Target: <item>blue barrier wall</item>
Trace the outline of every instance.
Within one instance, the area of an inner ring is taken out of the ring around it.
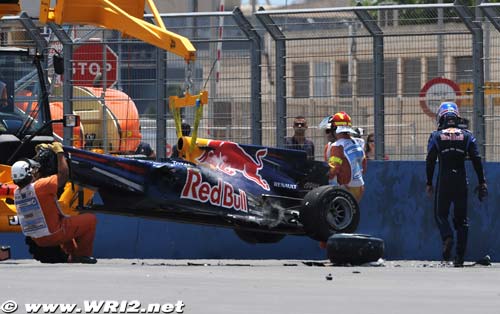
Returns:
[[[434,219],[433,200],[426,195],[425,190],[426,175],[424,162],[405,162],[376,161],[370,162],[366,177],[367,183],[367,190],[361,202],[362,218],[359,231],[374,235],[385,240],[385,256],[390,259],[426,259],[439,260],[441,256],[441,242],[438,230]],[[488,254],[495,260],[499,260],[500,254],[500,237],[498,233],[500,225],[500,213],[497,209],[500,199],[499,194],[495,193],[499,190],[500,163],[485,163],[486,178],[489,190],[489,196],[487,201],[480,203],[473,191],[478,181],[472,166],[469,162],[467,168],[469,180],[468,208],[469,218],[469,238],[466,258],[473,260]]]
[[[98,215],[98,224],[94,251],[96,257],[107,258],[156,258],[193,259],[198,258],[221,259],[231,258],[240,259],[326,259],[325,251],[318,247],[318,243],[306,237],[289,236],[276,244],[251,245],[243,242],[229,229],[200,226],[136,218],[105,215]],[[361,203],[361,220],[358,232],[368,234],[385,239],[385,259],[418,259],[439,260],[441,256],[441,243],[433,214],[433,201],[425,193],[425,162],[383,161],[370,161],[366,177],[366,191]],[[470,227],[467,259],[473,260],[488,254],[496,261],[500,259],[500,236],[496,233],[500,228],[500,212],[495,209],[500,202],[499,189],[500,163],[486,163],[485,170],[490,194],[486,202],[480,204],[472,190],[477,184],[477,179],[471,165],[468,170],[470,180],[469,195],[469,211]],[[12,246],[13,258],[29,258],[26,247],[23,242],[24,238],[21,234],[0,234],[0,244]]]

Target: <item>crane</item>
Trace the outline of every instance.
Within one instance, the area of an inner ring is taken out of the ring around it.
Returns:
[[[196,57],[196,50],[190,41],[185,37],[167,30],[161,18],[153,0],[58,0],[54,8],[50,8],[50,0],[41,0],[40,9],[40,23],[54,22],[56,24],[87,24],[120,31],[123,35],[133,37],[160,48],[182,57],[188,62],[194,61]],[[143,19],[145,8],[146,3],[153,14],[156,25],[148,22]]]
[[[40,0],[40,22],[45,24],[49,22],[53,22],[57,24],[88,24],[119,31],[126,36],[133,37],[170,52],[175,54],[184,58],[186,62],[193,62],[196,58],[196,50],[190,41],[185,37],[167,30],[161,18],[153,0],[58,0],[54,8],[50,7],[50,0]],[[17,15],[22,11],[19,0],[0,0],[0,18],[6,15]],[[143,19],[146,3],[153,14],[156,25],[148,22]]]

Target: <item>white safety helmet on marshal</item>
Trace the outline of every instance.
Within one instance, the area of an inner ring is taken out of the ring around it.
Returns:
[[[14,183],[18,185],[22,186],[26,185],[32,181],[34,172],[36,172],[40,168],[40,164],[33,160],[25,159],[15,162],[11,168],[11,176]]]

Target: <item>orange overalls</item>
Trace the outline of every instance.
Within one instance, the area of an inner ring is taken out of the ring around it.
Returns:
[[[41,205],[42,209],[48,228],[51,233],[50,235],[33,239],[36,244],[42,247],[62,245],[63,250],[72,256],[93,256],[93,243],[95,235],[96,219],[96,215],[87,213],[74,216],[66,216],[59,210],[57,202],[57,194],[58,184],[57,175],[53,175],[48,177],[42,178],[34,182],[35,193]],[[76,247],[73,241],[74,238],[76,241]]]

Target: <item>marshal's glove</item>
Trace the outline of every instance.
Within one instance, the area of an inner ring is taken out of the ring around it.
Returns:
[[[52,150],[52,144],[42,143],[44,144],[40,144],[36,145],[35,150],[37,154],[41,151],[44,150]]]
[[[51,146],[52,151],[57,154],[60,153],[64,153],[63,147],[61,143],[59,142],[53,142]]]
[[[477,191],[479,201],[482,202],[488,195],[488,191],[486,183],[485,183],[478,185],[475,190],[476,193]]]

